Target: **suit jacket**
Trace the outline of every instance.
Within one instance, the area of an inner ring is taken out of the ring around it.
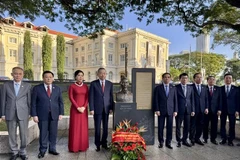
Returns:
[[[239,111],[239,90],[236,86],[232,85],[231,84],[231,88],[227,97],[227,94],[226,96],[225,85],[221,87],[222,101],[222,112],[226,114],[228,113],[229,114],[235,114],[236,111],[240,112]]]
[[[156,87],[155,86],[154,95],[154,111],[160,111],[160,114],[163,115],[173,115],[173,112],[178,112],[177,101],[177,94],[175,86],[169,84],[169,93],[167,97],[166,95],[164,85],[165,84],[161,84]]]
[[[210,89],[207,85],[208,93],[208,100],[209,108],[209,112],[216,114],[217,114],[217,112],[222,110],[222,101],[221,92],[221,88],[217,86],[213,86],[213,93],[211,97],[210,93]]]
[[[194,85],[196,84],[192,84],[194,92],[194,97],[195,107],[195,111],[196,115],[198,113],[204,113],[205,109],[208,109],[208,90],[206,86],[202,84],[201,85],[201,92],[199,96],[196,86]]]
[[[102,92],[102,88],[100,84],[99,80],[94,80],[96,81],[92,81],[90,85],[89,97],[89,101],[90,111],[94,111],[94,114],[102,114],[103,110],[107,115],[109,112],[109,110],[113,110],[113,85],[110,81],[106,80],[105,81],[104,92]]]
[[[187,85],[187,89],[186,96],[185,98],[181,84],[177,84],[179,85],[176,85],[177,92],[178,104],[178,114],[180,115],[184,115],[185,113],[185,109],[187,113],[187,114],[191,114],[191,112],[195,112],[195,106],[194,97],[194,93],[193,89],[191,85]]]
[[[14,85],[14,81],[4,82],[2,89],[2,95],[1,93],[2,98],[1,102],[2,110],[2,116],[5,116],[5,119],[8,120],[13,120],[17,113],[17,117],[19,120],[23,120],[29,118],[30,113],[31,101],[31,84],[25,82],[21,82],[21,83],[17,97],[15,94]]]
[[[32,93],[31,115],[32,117],[37,116],[40,121],[48,121],[49,111],[51,111],[51,115],[53,120],[58,120],[59,116],[60,115],[64,115],[64,107],[63,102],[61,89],[57,86],[53,84],[52,85],[52,90],[51,95],[52,96],[48,97],[47,92],[45,88],[43,83],[34,87]]]

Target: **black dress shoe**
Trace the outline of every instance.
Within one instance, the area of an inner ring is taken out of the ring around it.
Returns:
[[[19,157],[23,160],[27,160],[28,158],[28,156],[26,155],[20,155]]]
[[[208,141],[209,140],[205,139],[204,138],[203,143],[208,143]]]
[[[220,142],[220,144],[223,144],[221,145],[226,144],[226,140],[224,139],[223,138]]]
[[[59,155],[60,154],[56,151],[49,151],[49,154],[55,155]]]
[[[182,144],[188,147],[191,147],[191,143],[190,145],[187,141],[184,141]]]
[[[194,142],[200,145],[204,145],[204,143],[199,139]]]
[[[166,144],[166,147],[170,149],[172,149],[174,148],[170,145],[172,144]]]
[[[215,140],[211,140],[211,141],[213,144],[218,145],[218,142]]]
[[[15,154],[11,156],[10,160],[16,160],[17,159],[19,155],[17,154]]]
[[[191,140],[192,147],[193,146],[195,145],[195,141],[193,140]]]
[[[158,148],[163,148],[163,143],[159,143]]]
[[[100,147],[99,145],[96,149],[97,153],[98,152],[100,151]]]
[[[177,147],[181,147],[181,142],[177,142]]]
[[[231,141],[229,141],[228,144],[230,146],[234,146],[233,142]]]
[[[102,149],[103,148],[107,150],[109,150],[109,149],[108,145],[102,145]]]
[[[39,159],[44,157],[45,155],[45,153],[44,152],[40,152],[38,155],[38,157]]]

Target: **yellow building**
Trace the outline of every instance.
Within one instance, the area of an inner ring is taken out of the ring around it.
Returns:
[[[99,67],[103,67],[106,68],[108,74],[107,79],[113,82],[119,82],[121,75],[125,73],[125,49],[127,46],[128,60],[128,76],[131,82],[131,72],[132,68],[141,68],[145,67],[150,68],[156,68],[156,77],[155,81],[158,83],[160,81],[162,73],[166,72],[166,61],[168,58],[169,46],[170,42],[166,39],[150,33],[137,28],[133,28],[123,32],[115,32],[106,30],[104,35],[100,36],[96,39],[92,40],[85,37],[79,37],[73,40],[73,45],[74,49],[73,53],[74,63],[74,68],[83,70],[85,74],[85,80],[89,82],[96,79],[96,72]]]
[[[80,37],[55,31],[50,29],[46,26],[35,26],[30,22],[26,22],[20,23],[10,17],[4,19],[3,23],[0,24],[0,76],[6,76],[10,77],[12,67],[17,66],[23,67],[23,42],[25,30],[29,30],[31,33],[33,56],[34,80],[41,80],[42,66],[42,55],[41,57],[42,49],[42,37],[47,33],[52,36],[53,44],[53,59],[52,63],[53,65],[52,69],[57,79],[56,50],[56,38],[57,34],[63,34],[66,42],[65,67],[65,79],[73,79],[74,70],[80,69],[84,71],[85,75],[85,80],[89,82],[96,79],[96,72],[99,67],[104,67],[107,71],[107,79],[113,82],[119,82],[121,77],[125,72],[125,49],[127,50],[128,56],[128,76],[131,82],[131,68],[140,68],[144,67],[156,69],[156,77],[155,81],[159,82],[161,78],[161,74],[166,71],[166,61],[168,58],[169,46],[170,42],[166,39],[158,36],[137,28],[126,30],[128,31],[121,32],[105,30],[105,35],[99,36],[95,39],[89,39],[86,37]]]
[[[23,67],[23,52],[24,34],[26,30],[30,31],[31,35],[32,46],[33,60],[33,64],[34,80],[41,80],[42,68],[42,37],[47,33],[51,36],[52,40],[52,70],[56,78],[57,76],[56,50],[56,38],[58,34],[64,35],[66,43],[66,48],[69,48],[66,51],[66,57],[65,61],[67,61],[65,67],[65,78],[72,78],[73,70],[72,65],[72,40],[77,38],[77,36],[59,32],[49,29],[46,25],[40,26],[36,26],[30,22],[23,22],[21,23],[10,17],[2,20],[0,24],[0,76],[4,76],[11,77],[11,71],[13,67],[18,66]]]

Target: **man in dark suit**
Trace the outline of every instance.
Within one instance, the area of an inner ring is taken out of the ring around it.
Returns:
[[[89,98],[90,114],[93,115],[94,119],[95,134],[95,138],[96,152],[100,151],[101,144],[103,148],[108,149],[107,141],[108,133],[108,125],[109,113],[112,113],[113,107],[113,85],[110,81],[106,80],[106,70],[103,68],[99,68],[97,72],[99,79],[92,82],[91,83],[90,85]],[[101,120],[103,124],[103,132],[101,141],[100,142],[101,130]]]
[[[18,67],[14,67],[12,70],[13,81],[9,81],[4,83],[2,89],[1,99],[2,119],[7,121],[6,122],[7,126],[9,135],[9,144],[11,151],[12,155],[10,159],[11,160],[15,160],[19,156],[20,156],[22,160],[28,159],[27,152],[26,154],[27,138],[28,124],[30,112],[31,102],[31,85],[22,81],[24,74],[24,72],[22,68]],[[17,135],[16,130],[17,132],[17,126],[19,126],[19,132],[21,143],[20,149],[19,151],[17,140]]]
[[[221,115],[222,106],[222,102],[221,91],[220,87],[214,85],[215,83],[215,77],[213,76],[208,76],[207,79],[208,87],[207,85],[208,95],[209,113],[204,115],[204,122],[203,135],[204,143],[207,143],[208,139],[209,128],[209,124],[211,121],[211,127],[210,132],[211,142],[216,145],[219,143],[216,141],[217,135],[218,117],[219,116]]]
[[[195,83],[191,86],[193,86],[194,93],[195,111],[195,116],[191,117],[190,124],[190,139],[193,146],[196,143],[200,145],[204,145],[204,144],[200,139],[201,136],[203,131],[204,119],[204,114],[208,114],[208,91],[206,86],[201,84],[202,82],[202,77],[201,73],[195,73],[193,77]]]
[[[166,126],[167,130],[166,137],[166,141],[165,145],[170,149],[174,148],[171,146],[172,136],[173,121],[173,117],[177,116],[177,112],[178,108],[177,105],[177,101],[176,88],[171,83],[170,85],[171,77],[170,73],[164,73],[162,76],[163,83],[157,86],[154,91],[154,110],[156,114],[158,117],[158,132],[159,148],[162,148],[163,146],[164,141],[163,137],[163,133],[165,122],[165,118],[167,121]]]
[[[237,87],[231,84],[232,82],[232,75],[228,73],[224,75],[224,79],[225,85],[221,87],[222,101],[222,112],[220,117],[221,119],[221,135],[222,141],[221,139],[220,144],[225,144],[227,139],[226,130],[226,122],[228,116],[229,122],[229,126],[228,145],[230,146],[234,146],[233,141],[235,138],[235,128],[236,118],[239,114],[239,92]]]
[[[191,147],[191,146],[187,140],[188,139],[188,135],[190,128],[190,118],[192,115],[193,117],[195,113],[194,100],[194,92],[192,86],[188,85],[187,86],[188,80],[188,75],[185,73],[183,73],[179,75],[180,84],[176,85],[177,92],[178,106],[178,114],[175,119],[176,119],[176,133],[177,147],[181,147],[181,143],[186,146]],[[182,139],[181,137],[181,130],[182,122],[184,122],[183,135]]]
[[[54,78],[54,74],[50,71],[44,71],[42,75],[44,83],[38,85],[33,88],[32,97],[32,102],[31,115],[33,118],[34,122],[38,123],[39,131],[40,129],[39,142],[40,144],[38,158],[43,158],[48,147],[49,154],[58,155],[60,154],[56,151],[56,145],[58,126],[58,120],[62,120],[62,115],[64,115],[64,108],[61,89],[57,86],[53,84],[52,85]],[[48,146],[48,142],[49,144],[49,149]]]

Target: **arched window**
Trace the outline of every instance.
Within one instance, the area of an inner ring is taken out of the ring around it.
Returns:
[[[88,80],[90,83],[91,79],[91,74],[92,73],[88,72]]]
[[[113,72],[111,70],[108,75],[108,78],[111,82],[113,79]]]

